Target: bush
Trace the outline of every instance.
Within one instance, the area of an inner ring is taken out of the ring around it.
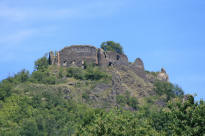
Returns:
[[[20,82],[24,82],[28,80],[30,75],[29,76],[29,71],[28,71],[24,69],[13,77],[15,78],[15,79]]]
[[[86,70],[85,75],[85,79],[90,80],[99,80],[104,78],[108,78],[108,76],[105,72],[101,72],[99,68],[97,67],[90,67]]]
[[[81,68],[75,67],[71,67],[67,69],[67,77],[74,77],[74,78],[83,80],[85,77],[85,73]]]
[[[119,104],[123,106],[125,106],[123,105],[127,103],[127,98],[125,96],[121,95],[117,95],[116,97],[116,101],[118,105]]]
[[[175,100],[169,101],[167,107],[163,110],[152,115],[152,119],[151,123],[152,125],[157,131],[162,132],[164,131],[166,133],[163,135],[183,136],[203,136],[205,133],[205,129],[204,125],[205,121],[204,115],[205,117],[205,105],[204,101],[196,102],[197,103],[192,102],[195,100],[182,101],[181,99],[176,98]]]
[[[92,66],[88,66],[87,69],[83,70],[82,68],[75,67],[71,67],[67,69],[67,77],[72,77],[76,79],[85,80],[99,80],[105,78],[103,79],[107,79],[111,77],[104,72],[100,71],[100,68]]]
[[[25,120],[24,120],[22,124],[23,124],[20,134],[23,136],[37,136],[38,134],[38,127],[36,121],[33,119],[27,119]]]
[[[50,76],[46,77],[43,81],[43,83],[48,84],[56,84],[56,80],[57,80],[55,76]]]
[[[159,134],[149,125],[147,120],[139,118],[135,114],[128,111],[109,110],[109,112],[94,112],[88,113],[90,114],[86,116],[87,118],[83,120],[83,124],[78,127],[77,132],[77,136],[124,136],[148,136],[153,135],[155,136]]]
[[[3,80],[0,84],[0,100],[4,100],[5,98],[10,96],[11,94],[11,90],[14,85],[14,84],[10,82],[8,81],[10,80],[7,79]]]
[[[89,100],[89,94],[88,93],[90,92],[85,92],[82,94],[82,98],[86,100]]]
[[[159,95],[163,95],[166,94],[167,96],[167,101],[171,99],[172,98],[176,97],[177,96],[183,96],[184,94],[183,90],[176,85],[174,85],[168,82],[167,82],[158,81],[154,83],[154,85],[155,89],[154,87],[155,92]]]
[[[130,97],[132,98],[129,98],[128,102],[126,103],[130,106],[135,110],[137,110],[138,106],[138,104],[139,104],[137,99],[134,97]]]
[[[104,42],[101,44],[101,48],[105,51],[111,51],[116,52],[120,54],[123,54],[123,50],[122,46],[118,43],[116,43],[113,41],[106,41],[108,42]]]
[[[61,67],[59,71],[58,75],[60,79],[64,77],[63,72],[63,68]]]
[[[48,60],[46,56],[45,56],[41,58],[36,61],[35,62],[35,67],[34,65],[35,69],[35,70],[39,71],[37,70],[43,71],[47,69],[49,65]]]
[[[36,83],[51,84],[55,84],[57,79],[55,76],[49,75],[51,74],[47,71],[34,71],[31,76],[31,77],[30,81],[35,83],[36,81]]]
[[[120,95],[118,95],[116,96],[116,100],[117,104],[121,104],[119,105],[124,106],[126,104],[131,107],[135,110],[139,109],[138,108],[138,103],[139,105],[137,98],[135,97],[130,97],[130,95],[127,91],[125,95],[126,96]]]

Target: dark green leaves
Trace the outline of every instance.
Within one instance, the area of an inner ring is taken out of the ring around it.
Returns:
[[[111,51],[116,52],[120,54],[123,54],[123,50],[122,46],[118,43],[116,43],[113,41],[106,41],[108,42],[104,42],[101,44],[101,48],[106,51]]]

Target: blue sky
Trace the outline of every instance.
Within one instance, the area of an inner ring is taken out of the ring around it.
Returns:
[[[146,69],[152,71],[158,71],[163,67],[166,69],[170,77],[170,81],[178,84],[184,89],[186,93],[197,94],[197,100],[201,98],[205,99],[205,92],[204,88],[205,80],[205,7],[205,0],[85,0],[63,0],[59,1],[55,0],[37,0],[33,1],[23,0],[0,0],[0,80],[16,73],[24,68],[32,72],[34,61],[51,50],[59,50],[65,46],[76,44],[90,44],[99,47],[102,41],[112,40],[121,43],[130,61],[134,61],[135,58],[139,57],[143,59]]]

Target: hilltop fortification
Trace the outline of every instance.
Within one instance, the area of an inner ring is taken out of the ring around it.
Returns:
[[[121,54],[116,52],[110,51],[104,51],[103,49],[94,47],[95,46],[87,45],[71,45],[73,46],[68,46],[64,48],[58,52],[55,53],[51,51],[49,54],[49,64],[51,65],[55,65],[67,67],[75,66],[85,68],[87,63],[88,64],[94,64],[101,67],[106,67],[113,66],[119,68],[119,69],[125,67],[128,69],[130,69],[139,76],[143,78],[143,79],[147,79],[146,73],[145,72],[144,65],[143,61],[139,58],[136,59],[134,63],[129,63],[128,58],[125,54]],[[158,79],[168,81],[168,75],[167,75],[165,70],[163,68],[163,71],[158,73]]]
[[[52,66],[54,64],[67,67],[75,65],[76,66],[80,66],[78,67],[84,66],[85,63],[90,64],[95,64],[101,66],[121,65],[128,65],[128,59],[126,55],[117,53],[116,52],[106,51],[106,53],[103,49],[99,49],[93,46],[87,45],[73,45],[71,46],[65,47],[65,48],[55,54],[52,52],[49,53],[49,62]]]

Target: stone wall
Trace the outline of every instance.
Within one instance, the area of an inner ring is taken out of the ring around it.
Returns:
[[[109,51],[105,52],[104,50],[100,49],[98,49],[98,62],[99,66],[111,66],[116,65],[114,66],[119,65],[127,65],[129,64],[127,56],[123,54],[121,54],[114,52]]]
[[[49,54],[49,64],[51,65],[55,65],[67,67],[73,66],[84,67],[86,63],[87,64],[93,64],[97,65],[101,67],[106,67],[113,66],[121,68],[121,66],[126,66],[138,75],[144,79],[148,79],[145,72],[144,65],[143,61],[139,58],[136,59],[134,63],[129,63],[128,59],[126,55],[110,51],[105,51],[102,49],[97,49],[96,47],[88,45],[74,45],[72,46],[66,47],[64,48],[60,51],[55,53],[51,52]],[[158,73],[157,78],[158,80],[165,81],[169,81],[169,77],[164,69],[161,69],[161,72]]]
[[[115,52],[107,51],[109,52],[105,52],[106,57],[105,55],[107,61],[107,65],[128,65],[129,64],[127,56],[123,54],[120,54]]]
[[[67,67],[72,66],[82,66],[86,63],[87,64],[95,64],[100,66],[104,66],[121,65],[128,65],[128,59],[126,55],[113,52],[110,51],[106,52],[102,49],[97,49],[96,47],[87,45],[74,45],[72,46],[66,47],[60,51],[56,53],[56,55],[52,52],[49,53],[49,62],[52,66],[54,64]]]
[[[92,63],[96,64],[98,63],[97,56],[97,49],[93,46],[86,45],[84,46],[76,45],[78,46],[74,46],[66,47],[59,52],[60,60],[60,64],[61,66],[65,66],[67,67],[75,65],[78,66],[82,66],[86,63],[88,64]]]

